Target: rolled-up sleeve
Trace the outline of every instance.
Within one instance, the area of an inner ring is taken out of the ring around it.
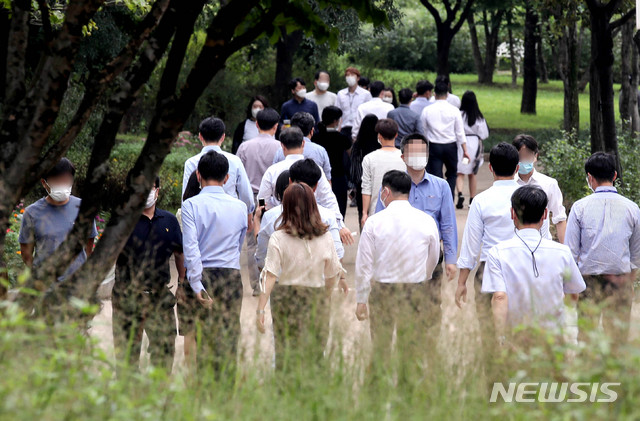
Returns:
[[[371,165],[371,161],[370,154],[364,157],[362,164],[362,169],[361,188],[362,194],[372,195],[372,184]]]
[[[569,294],[575,294],[583,292],[586,288],[586,285],[577,265],[574,259],[569,255],[565,262],[567,270],[565,272],[563,282],[563,289],[564,293]]]
[[[474,201],[471,205],[466,224],[463,235],[460,256],[457,262],[457,266],[461,269],[466,269],[473,270],[477,263],[478,257],[481,253],[482,247],[482,242],[484,227],[481,213],[476,201]]]
[[[481,291],[483,293],[507,292],[506,285],[503,275],[498,251],[496,247],[493,247],[488,254],[483,276]]]
[[[555,180],[550,187],[550,193],[549,197],[548,208],[552,215],[551,220],[554,224],[567,220],[566,210],[563,204],[563,196],[558,184]]]
[[[466,138],[464,130],[464,124],[462,118],[461,113],[458,112],[455,118],[454,131],[455,131],[456,141],[458,145],[461,145],[466,143]]]
[[[282,269],[282,259],[280,246],[277,235],[272,235],[269,240],[265,262],[264,270],[269,272],[273,274],[274,276],[279,277],[281,273]]]

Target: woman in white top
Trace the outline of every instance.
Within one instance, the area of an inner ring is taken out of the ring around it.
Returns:
[[[232,153],[235,155],[239,147],[242,142],[252,139],[258,136],[259,134],[257,126],[257,114],[261,111],[269,107],[269,104],[266,98],[261,95],[257,95],[252,97],[247,107],[246,115],[246,119],[238,124],[235,131],[234,130],[232,145]]]
[[[463,209],[464,197],[462,192],[464,185],[464,176],[467,175],[469,182],[470,198],[469,203],[470,205],[476,194],[477,184],[476,175],[480,167],[484,162],[483,156],[484,152],[482,141],[489,137],[489,130],[486,122],[479,108],[475,93],[472,91],[466,91],[462,97],[460,109],[463,120],[466,138],[467,152],[472,159],[470,161],[463,158],[463,151],[459,146],[458,151],[458,158],[456,186],[458,193],[458,199],[456,204],[456,208]]]
[[[330,298],[331,291],[343,272],[328,226],[322,223],[312,189],[304,183],[293,183],[285,191],[282,202],[283,210],[277,230],[271,235],[260,283],[262,293],[259,298],[257,310],[258,331],[265,333],[265,307],[270,298],[275,340],[276,365],[279,369],[285,368],[299,357],[303,358],[313,364],[317,364],[318,358],[322,357],[328,336],[329,326]]]

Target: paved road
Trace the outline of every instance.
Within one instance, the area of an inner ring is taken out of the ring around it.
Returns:
[[[455,307],[454,296],[456,288],[455,280],[450,282],[442,281],[442,292],[443,320],[439,345],[443,355],[456,358],[447,362],[460,374],[475,362],[475,352],[479,344],[478,332],[473,295],[473,281],[474,271],[468,281],[469,300],[462,310]],[[358,237],[356,235],[356,245],[346,247],[343,263],[348,273],[347,279],[352,289],[346,297],[335,291],[332,302],[332,334],[339,334],[342,339],[342,353],[348,360],[361,353],[354,350],[368,349],[369,340],[369,322],[359,322],[355,317],[354,267]],[[251,295],[245,261],[249,256],[243,252],[242,259],[242,275],[244,287],[244,294],[241,317],[242,327],[241,347],[245,363],[241,366],[248,367],[267,368],[271,366],[273,355],[273,337],[269,329],[265,335],[259,334],[255,326],[255,311],[258,299]],[[104,300],[102,310],[94,319],[90,334],[98,339],[101,347],[113,358],[113,341],[111,321],[111,300]],[[478,175],[478,192],[491,187],[492,177],[487,165],[483,165]],[[183,349],[184,343],[183,337],[176,336],[176,355],[173,368],[181,368],[184,363]],[[456,211],[459,239],[461,239],[468,212],[468,195],[464,209]],[[357,231],[357,208],[348,208],[346,224],[353,231]],[[143,343],[142,364],[146,364],[148,360],[146,353],[146,336]],[[640,320],[640,309],[634,305],[633,320]],[[267,307],[267,322],[270,330],[270,312]],[[575,327],[575,321],[569,317],[568,324]],[[178,277],[172,266],[174,283]],[[632,335],[637,336],[640,328],[636,327]],[[446,351],[456,349],[454,353]]]

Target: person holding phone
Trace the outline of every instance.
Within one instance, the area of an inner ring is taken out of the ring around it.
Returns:
[[[182,210],[183,237],[185,261],[190,288],[186,288],[186,301],[191,304],[192,318],[190,322],[195,326],[184,326],[185,331],[194,330],[199,323],[202,327],[202,352],[198,352],[198,360],[203,353],[205,359],[210,360],[218,377],[224,376],[233,379],[235,375],[237,345],[240,334],[240,314],[243,292],[240,270],[240,254],[248,226],[247,217],[247,207],[245,203],[225,193],[222,187],[229,177],[229,164],[225,156],[214,151],[210,151],[203,155],[198,164],[197,175],[198,181],[202,188],[201,192],[183,202]]]

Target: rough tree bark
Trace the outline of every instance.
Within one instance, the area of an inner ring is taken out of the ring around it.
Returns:
[[[560,34],[557,38],[553,50],[553,55],[556,62],[556,66],[559,76],[563,83],[564,98],[563,117],[563,128],[567,133],[579,130],[579,120],[580,116],[579,105],[579,46],[577,22],[577,15],[574,9],[565,11],[558,7],[553,12],[556,21],[560,26],[559,30]]]
[[[517,87],[517,82],[518,70],[515,55],[514,39],[511,25],[512,23],[512,16],[510,11],[507,16],[508,31],[509,49],[510,63],[512,80],[511,81],[511,85],[513,88]]]
[[[621,63],[621,88],[619,104],[620,112],[620,117],[623,122],[623,127],[632,133],[636,133],[640,131],[640,118],[637,105],[638,81],[638,52],[633,43],[635,24],[634,20],[629,20],[622,26],[620,51]]]
[[[288,84],[292,77],[292,72],[294,56],[302,41],[303,37],[303,33],[300,29],[287,35],[285,28],[281,28],[282,35],[276,45],[276,66],[274,90],[273,94],[277,104],[281,104],[286,100],[290,99],[291,95]],[[311,85],[307,88],[311,91]]]
[[[474,61],[478,74],[478,82],[481,84],[493,84],[493,77],[496,65],[496,59],[500,29],[502,21],[506,12],[505,10],[498,10],[489,12],[485,11],[482,12],[484,33],[485,37],[485,50],[483,59],[480,49],[475,20],[473,12],[469,14],[468,23],[472,46]]]
[[[438,75],[442,75],[449,76],[450,71],[449,58],[449,54],[452,41],[454,37],[459,31],[465,21],[467,20],[474,2],[474,0],[456,0],[452,4],[452,0],[444,0],[440,2],[444,7],[446,15],[443,19],[436,4],[433,0],[420,0],[434,18],[436,24],[437,34],[437,71]]]
[[[532,0],[527,0],[526,5],[524,37],[524,54],[523,65],[524,69],[523,74],[523,89],[521,107],[521,113],[526,114],[536,114],[537,79],[536,70],[536,29],[538,22],[538,16],[533,5]]]

